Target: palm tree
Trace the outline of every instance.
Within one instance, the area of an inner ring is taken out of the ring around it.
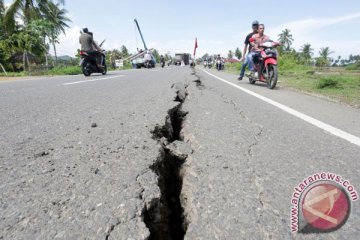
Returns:
[[[23,21],[25,26],[29,24],[32,20],[41,18],[43,13],[45,13],[49,9],[48,5],[54,2],[51,0],[14,0],[12,4],[8,8],[5,13],[4,20],[4,24],[7,32],[11,32],[15,29],[16,23],[16,17],[19,16],[21,17]],[[66,2],[63,0],[56,1],[60,4],[64,4]]]
[[[1,41],[4,37],[4,34],[3,21],[5,10],[5,8],[3,0],[0,0],[0,39]]]
[[[318,57],[316,61],[316,65],[320,67],[321,69],[324,66],[328,65],[330,62],[329,55],[335,52],[329,50],[331,49],[328,47],[323,47],[322,49],[321,47],[319,53],[320,57]]]
[[[292,34],[290,34],[290,30],[288,29],[284,29],[281,34],[277,35],[279,36],[279,43],[280,41],[282,45],[281,49],[285,51],[290,51],[292,43],[294,40]]]
[[[329,47],[323,47],[322,49],[321,47],[319,53],[320,57],[321,57],[325,59],[328,59],[330,54],[334,53],[332,50],[331,52]]]
[[[51,0],[13,0],[12,4],[7,8],[4,15],[4,19],[3,26],[7,36],[18,36],[24,38],[21,43],[22,47],[20,48],[23,52],[24,58],[24,66],[25,64],[25,58],[27,58],[27,53],[33,50],[36,52],[41,48],[42,53],[38,52],[38,54],[42,54],[44,51],[47,55],[48,48],[46,42],[46,37],[50,38],[50,30],[54,28],[60,26],[55,23],[52,24],[51,22],[46,20],[41,20],[45,17],[46,18],[51,13],[52,5],[57,5]],[[29,31],[36,30],[37,34],[34,34],[42,38],[42,42],[39,46],[35,47],[35,43],[38,44],[37,37],[32,37]],[[23,26],[18,26],[21,27],[17,29],[17,25],[16,18],[21,18],[23,22]],[[58,4],[64,4],[64,0],[57,0]],[[42,25],[36,26],[37,21]]]
[[[67,10],[65,9],[61,9],[59,3],[56,3],[50,2],[48,6],[48,10],[45,12],[45,16],[48,21],[50,22],[50,26],[48,35],[49,41],[52,45],[54,50],[55,58],[55,65],[57,61],[57,55],[55,43],[59,43],[58,38],[58,37],[61,33],[65,34],[65,28],[67,28],[70,26],[66,23],[71,21],[71,20],[65,16],[67,12]]]
[[[300,60],[302,60],[304,64],[310,64],[313,53],[314,48],[311,48],[311,44],[309,43],[304,44],[300,49],[300,53],[299,54]]]
[[[313,54],[313,50],[315,49],[311,48],[311,44],[309,43],[307,43],[303,45],[300,50],[302,54],[305,59],[309,59],[311,58]]]

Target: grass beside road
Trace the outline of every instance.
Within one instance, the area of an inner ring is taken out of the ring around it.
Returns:
[[[44,76],[63,75],[74,75],[81,74],[81,68],[77,66],[59,66],[49,69],[42,68],[38,69],[34,68],[29,72],[25,72],[23,71],[18,73],[16,72],[9,72],[6,74],[2,72],[0,73],[0,77],[4,77],[9,78],[14,77],[19,77],[38,76]]]
[[[310,94],[324,97],[345,103],[355,107],[360,108],[360,70],[347,70],[342,67],[332,67],[321,69],[313,67],[308,67],[302,66],[294,67],[290,70],[280,66],[279,71],[279,85],[288,88]],[[225,66],[227,71],[238,75],[240,70],[241,64],[230,64]]]
[[[7,72],[7,74],[0,72],[0,78],[6,78],[7,80],[13,78],[18,77],[39,76],[47,76],[68,75],[73,75],[82,74],[82,71],[80,66],[58,66],[50,69],[42,68],[32,68],[30,72],[23,72],[25,71],[19,72]],[[108,65],[108,71],[119,69],[121,70],[130,69],[132,68],[131,64],[127,62],[123,67],[119,68],[114,68]]]
[[[313,94],[318,95],[324,96],[338,101],[346,103],[355,107],[360,108],[360,72],[350,71],[344,71],[341,69],[337,69],[341,71],[328,70],[323,71],[309,71],[305,73],[293,72],[286,72],[280,73],[279,79],[282,85],[286,87]]]

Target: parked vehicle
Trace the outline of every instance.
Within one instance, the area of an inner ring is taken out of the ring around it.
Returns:
[[[80,61],[79,65],[82,69],[82,71],[85,76],[89,76],[93,73],[102,73],[104,76],[107,72],[107,67],[105,57],[105,51],[102,52],[102,64],[100,64],[104,67],[99,67],[97,64],[97,60],[95,56],[88,53],[84,51],[80,51]]]
[[[187,53],[176,53],[175,56],[174,61],[174,65],[181,65],[182,60],[183,61],[185,65],[189,65],[190,63],[191,55]]]
[[[251,74],[247,75],[251,84],[255,84],[256,81],[258,81],[266,83],[268,88],[272,89],[276,86],[278,79],[277,53],[276,49],[275,48],[280,45],[278,42],[266,42],[260,46],[264,48],[264,49],[261,53],[261,57],[257,59],[254,59],[254,63],[255,69],[256,70],[255,75]]]
[[[145,50],[139,50],[139,52],[129,57],[128,59],[131,61],[134,68],[143,68],[141,67],[150,68],[155,68],[156,63],[156,59],[152,52],[153,49],[148,49],[145,42],[144,38],[140,29],[140,27],[137,20],[135,18],[134,21],[136,25],[142,40],[144,47]],[[145,59],[145,55],[149,52],[151,59]],[[150,64],[149,62],[150,60]]]

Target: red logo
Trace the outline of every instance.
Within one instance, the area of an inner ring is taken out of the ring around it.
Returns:
[[[348,196],[343,189],[334,184],[330,183],[321,183],[311,188],[306,192],[304,194],[301,204],[303,218],[307,224],[307,230],[311,229],[312,231],[323,232],[328,232],[336,230],[340,228],[347,220],[349,216],[350,210],[350,201]]]

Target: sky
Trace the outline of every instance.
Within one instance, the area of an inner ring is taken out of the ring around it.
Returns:
[[[103,46],[106,50],[119,49],[122,45],[126,46],[130,53],[135,53],[137,48],[144,49],[141,38],[135,24],[134,19],[138,20],[143,35],[148,48],[156,48],[160,54],[183,52],[193,53],[196,37],[198,42],[196,57],[202,57],[205,53],[214,54],[220,54],[225,57],[230,50],[234,51],[238,46],[242,52],[246,35],[251,32],[251,24],[254,19],[265,24],[265,34],[274,40],[278,40],[278,36],[285,28],[289,29],[294,39],[292,47],[299,51],[304,44],[310,43],[314,51],[314,57],[318,56],[320,48],[329,47],[334,53],[329,56],[335,58],[339,56],[346,59],[351,54],[355,55],[360,54],[360,0],[305,0],[301,1],[281,0],[258,0],[253,2],[238,0],[205,1],[187,0],[178,1],[162,0],[104,0],[100,1],[88,0],[65,0],[64,8],[68,11],[67,17],[72,20],[65,34],[60,36],[60,43],[57,47],[58,55],[65,55],[74,56],[80,47],[79,42],[80,29],[86,27],[94,33],[94,37],[97,42],[105,41]],[[5,5],[10,4],[11,0],[5,0]]]

